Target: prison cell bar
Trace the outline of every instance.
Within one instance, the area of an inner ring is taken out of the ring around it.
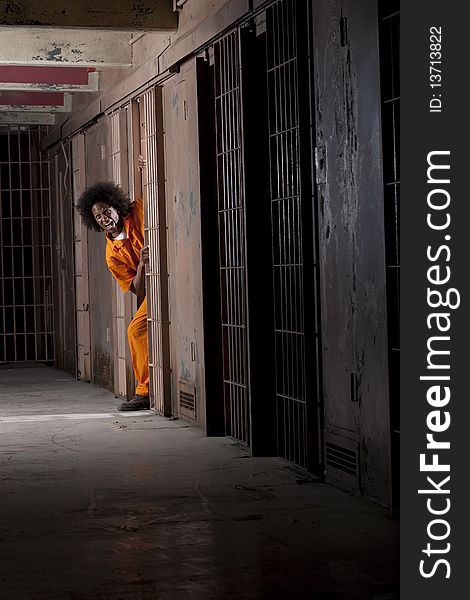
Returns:
[[[114,333],[116,338],[116,342],[114,346],[115,378],[115,387],[118,394],[124,397],[127,395],[126,360],[126,336],[125,305],[124,294],[116,280],[113,278],[114,322]],[[118,110],[110,115],[110,122],[111,162],[112,176],[114,183],[122,187],[123,182],[121,149],[122,129],[127,123],[125,116],[125,112]]]
[[[171,413],[170,377],[169,366],[168,283],[166,233],[166,221],[163,174],[164,170],[163,153],[163,130],[161,89],[153,86],[139,97],[141,132],[141,146],[146,162],[146,167],[143,172],[143,180],[142,185],[144,197],[146,242],[149,247],[149,264],[146,269],[146,282],[150,383],[151,407],[168,417]]]
[[[267,9],[267,73],[271,179],[270,183],[273,244],[272,252],[275,313],[276,400],[278,451],[281,456],[303,466],[307,466],[306,362],[305,333],[303,225],[302,193],[300,174],[300,130],[297,19],[296,4],[291,0],[284,0]]]
[[[223,368],[226,435],[250,444],[249,409],[249,374],[247,336],[248,316],[247,311],[245,221],[245,196],[244,183],[241,91],[240,37],[237,30],[214,44],[214,56],[217,182],[219,225],[219,239]]]
[[[51,198],[49,178],[49,161],[45,160],[39,149],[41,138],[48,132],[46,127],[27,128],[20,126],[6,126],[0,131],[1,149],[0,173],[1,203],[0,226],[2,253],[0,274],[1,282],[3,327],[0,332],[0,362],[49,362],[54,361],[52,275],[52,259]]]

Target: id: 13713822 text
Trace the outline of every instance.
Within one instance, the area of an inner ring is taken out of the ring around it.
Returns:
[[[429,31],[429,83],[432,96],[429,102],[429,112],[434,113],[440,113],[442,110],[442,27],[432,26]]]

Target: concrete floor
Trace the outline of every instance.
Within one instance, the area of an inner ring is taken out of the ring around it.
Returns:
[[[204,437],[203,431],[187,424],[159,417],[149,411],[131,414],[116,413],[116,399],[104,390],[72,379],[65,373],[45,367],[11,369],[3,366],[0,370],[0,597],[9,600],[201,599],[208,600],[243,599],[388,600],[398,597],[398,525],[384,510],[327,485],[309,481],[302,472],[281,459],[249,457],[246,451],[228,439]]]

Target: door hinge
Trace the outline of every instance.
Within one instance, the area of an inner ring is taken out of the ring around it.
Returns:
[[[318,185],[327,183],[327,166],[326,149],[326,145],[315,146],[315,157],[316,177],[316,181]]]
[[[350,398],[351,402],[356,403],[358,402],[358,388],[357,377],[355,373],[351,373],[350,376]]]
[[[347,18],[345,17],[341,17],[340,20],[340,43],[341,47],[345,47],[348,43],[348,37]]]

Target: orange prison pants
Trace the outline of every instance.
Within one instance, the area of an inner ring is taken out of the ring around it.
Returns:
[[[136,379],[139,382],[136,389],[136,394],[141,395],[149,395],[149,376],[148,353],[147,315],[147,306],[145,298],[133,318],[128,327],[128,337],[130,348],[132,363]]]

